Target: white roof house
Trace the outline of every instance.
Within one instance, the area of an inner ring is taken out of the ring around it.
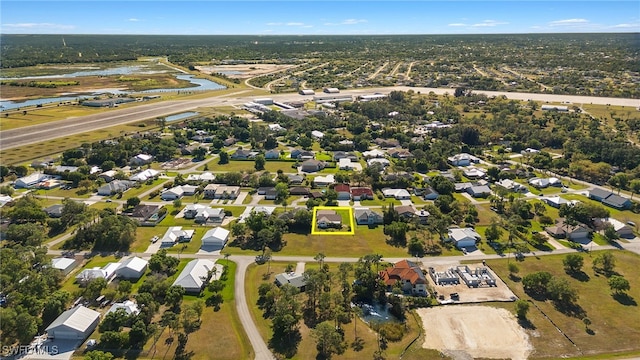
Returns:
[[[449,163],[455,166],[468,166],[473,163],[477,163],[481,160],[480,159],[474,156],[467,153],[462,153],[454,155],[448,158]]]
[[[143,154],[138,154],[131,159],[131,163],[135,165],[141,165],[151,163],[153,159],[153,155]]]
[[[213,228],[206,232],[202,239],[202,247],[212,248],[216,250],[221,250],[225,245],[229,237],[229,231],[225,229],[220,227]]]
[[[13,200],[11,196],[5,195],[0,195],[0,207],[5,205],[7,203],[11,202]]]
[[[382,158],[385,156],[385,152],[381,150],[377,149],[373,149],[373,150],[363,152],[362,155],[365,158]]]
[[[119,263],[121,264],[116,271],[116,276],[127,279],[139,279],[143,275],[147,268],[148,261],[139,257],[131,257]]]
[[[329,185],[335,183],[335,179],[333,174],[329,174],[325,176],[318,176],[313,179],[313,182],[318,186],[324,186]]]
[[[379,164],[383,166],[384,167],[386,167],[390,165],[390,161],[388,159],[382,158],[371,158],[367,160],[367,164],[368,166],[372,166],[376,164]]]
[[[316,138],[317,139],[322,139],[324,137],[324,133],[320,131],[316,130],[313,130],[311,133],[312,137]]]
[[[196,214],[194,218],[196,222],[202,223],[206,222],[210,220],[216,222],[220,222],[224,219],[225,215],[224,209],[220,208],[215,208],[203,207],[205,208],[197,209]]]
[[[105,316],[110,313],[119,310],[119,309],[123,309],[128,315],[136,315],[140,313],[140,309],[138,307],[136,303],[130,300],[126,300],[125,302],[121,303],[114,303],[110,308],[105,314]]]
[[[177,186],[167,190],[162,193],[161,198],[163,200],[174,200],[179,199],[184,195],[184,191],[181,186]]]
[[[29,188],[34,186],[41,182],[42,182],[51,178],[51,176],[41,173],[34,173],[20,178],[15,181],[15,188]]]
[[[270,131],[277,132],[282,131],[286,131],[286,129],[279,124],[275,123],[277,124],[268,124],[268,127]]]
[[[268,216],[272,214],[275,210],[276,207],[274,206],[257,206],[252,209],[252,212],[259,213],[263,213]]]
[[[152,169],[147,169],[134,175],[129,178],[129,180],[133,181],[144,182],[148,180],[149,179],[157,177],[160,173],[156,170]]]
[[[72,258],[68,258],[63,257],[59,258],[56,258],[52,259],[52,267],[54,268],[62,271],[64,275],[68,274],[77,266],[77,262]]]
[[[201,181],[210,182],[215,180],[215,175],[210,172],[203,172],[205,173],[197,174],[191,174],[187,176],[186,181]]]
[[[83,306],[79,306],[64,312],[49,325],[45,330],[49,338],[75,340],[84,340],[94,331],[100,320],[100,313]]]
[[[561,180],[557,178],[553,177],[547,178],[538,178],[537,177],[529,179],[528,183],[532,186],[533,186],[537,188],[545,188],[549,186],[557,186],[561,184]]]
[[[169,227],[161,240],[161,246],[173,246],[175,243],[183,241],[190,241],[194,234],[194,230],[182,230],[182,226],[172,226],[174,227]]]
[[[215,265],[214,261],[207,259],[194,259],[187,264],[183,270],[174,281],[173,286],[179,286],[185,289],[185,292],[192,293],[198,293],[202,290],[208,279],[210,270],[211,272]]]
[[[85,269],[76,276],[76,281],[80,283],[86,282],[98,278],[105,278],[107,281],[112,279],[115,274],[116,270],[120,267],[120,263],[111,262],[101,268],[100,267],[96,267],[89,269]]]
[[[411,196],[409,192],[405,189],[383,189],[382,191],[384,196],[387,197],[394,197],[394,198],[399,200],[406,199],[411,199]]]
[[[452,228],[448,230],[448,235],[449,239],[455,243],[458,248],[462,248],[475,246],[477,240],[481,238],[481,237],[474,229],[470,228]]]

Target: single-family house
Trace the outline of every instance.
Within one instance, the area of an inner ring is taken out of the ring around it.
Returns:
[[[400,206],[395,206],[394,209],[398,214],[400,218],[409,219],[414,217],[416,212],[416,209],[411,205],[404,205]]]
[[[306,172],[315,172],[319,171],[323,169],[325,165],[324,162],[317,160],[313,159],[309,159],[304,161],[301,166],[301,171]]]
[[[274,212],[276,207],[274,206],[257,206],[253,208],[251,212],[254,213],[262,213],[266,215],[266,216],[270,216]]]
[[[327,186],[336,182],[333,174],[329,174],[325,176],[317,176],[313,179],[313,183],[317,186]]]
[[[550,186],[561,186],[562,184],[560,179],[554,177],[546,178],[539,178],[535,177],[528,180],[529,185],[530,185],[538,189],[546,188]]]
[[[572,200],[570,201],[560,197],[560,196],[555,195],[557,196],[550,196],[542,198],[540,199],[544,202],[550,206],[556,208],[560,208],[561,205],[566,204],[570,206],[572,206],[580,202],[579,200]]]
[[[181,186],[183,193],[184,196],[191,196],[195,195],[196,191],[198,190],[198,186],[191,185],[187,184],[183,185],[181,185]]]
[[[191,174],[187,176],[186,181],[190,183],[197,183],[201,182],[210,183],[214,181],[215,179],[215,175],[210,172],[204,172],[200,174]]]
[[[333,210],[317,210],[316,215],[316,220],[318,228],[329,228],[331,227],[336,228],[340,228],[342,225],[342,217]]]
[[[556,219],[556,223],[554,226],[546,227],[545,230],[548,234],[556,238],[566,238],[573,241],[579,241],[584,240],[588,238],[591,231],[586,225],[579,223],[572,225],[568,224],[564,218]]]
[[[291,187],[289,190],[289,194],[295,196],[308,196],[309,194],[309,188],[305,187],[298,186],[296,187]]]
[[[148,265],[148,261],[136,256],[134,256],[120,262],[120,266],[116,270],[116,276],[120,278],[127,279],[138,279],[143,276],[146,270]]]
[[[380,272],[380,277],[387,287],[387,291],[391,291],[396,284],[400,283],[404,293],[419,296],[427,296],[427,281],[425,275],[416,263],[407,260],[403,260],[398,262],[392,267],[386,269]]]
[[[406,159],[412,156],[412,155],[408,150],[400,148],[392,148],[394,149],[390,149],[386,152],[392,157],[398,159]]]
[[[356,154],[350,152],[340,151],[335,151],[333,155],[333,159],[334,161],[338,161],[341,159],[349,159],[352,161],[356,162],[358,159]]]
[[[204,235],[202,239],[202,247],[211,248],[216,250],[220,250],[224,247],[228,240],[230,231],[220,227],[216,227],[216,228],[208,230]]]
[[[499,186],[509,191],[518,192],[525,192],[527,191],[527,187],[521,184],[510,179],[501,179],[494,184],[498,186]]]
[[[166,209],[163,210],[163,205],[149,205],[139,204],[134,208],[130,214],[130,217],[137,221],[141,226],[154,226],[158,223],[163,220],[166,215]]]
[[[115,274],[115,272],[120,265],[119,263],[109,263],[102,268],[96,267],[82,270],[79,274],[76,275],[75,279],[78,284],[84,285],[91,280],[99,278],[103,278],[108,281],[112,279]]]
[[[352,170],[356,168],[356,167],[350,158],[341,158],[340,160],[339,158],[338,166],[340,170]]]
[[[594,224],[595,222],[595,228],[600,231],[604,230],[608,225],[612,225],[615,230],[616,234],[622,238],[634,238],[635,236],[634,229],[630,226],[616,219],[612,218],[604,218],[602,219],[595,219]]]
[[[280,153],[278,150],[274,149],[266,151],[264,155],[265,159],[279,159],[280,155]]]
[[[379,165],[385,168],[390,165],[390,161],[388,159],[382,158],[371,158],[366,161],[367,162],[367,166],[371,167],[377,165]]]
[[[354,216],[355,220],[358,225],[367,225],[371,226],[383,223],[383,215],[370,209],[366,208],[354,208]]]
[[[430,186],[426,186],[428,187],[420,188],[414,188],[413,190],[415,195],[423,197],[426,200],[435,200],[440,195]]]
[[[201,292],[205,285],[209,282],[213,270],[216,265],[214,261],[207,259],[194,259],[187,264],[183,270],[174,281],[173,286],[179,286],[183,288],[186,293],[197,294]],[[216,271],[221,274],[222,270]]]
[[[235,144],[236,143],[236,139],[232,137],[228,138],[223,141],[224,146],[230,146]]]
[[[386,188],[382,190],[382,192],[385,197],[392,197],[398,200],[410,200],[411,198],[411,194],[405,189],[394,189]]]
[[[486,171],[482,169],[474,167],[468,167],[463,170],[463,175],[469,179],[480,179],[485,177],[486,175]]]
[[[350,192],[351,190],[351,198],[355,201],[368,200],[366,199],[373,200],[374,196],[374,194],[371,188],[365,187],[351,187]]]
[[[608,206],[621,210],[630,208],[632,204],[631,200],[627,198],[620,196],[608,191],[598,188],[596,188],[589,191],[589,198],[599,201]]]
[[[365,151],[362,154],[362,156],[366,159],[377,158],[381,158],[385,157],[385,152],[381,150],[377,149],[373,149],[375,150]]]
[[[265,200],[276,200],[278,193],[275,187],[274,188],[270,188],[266,190],[265,195]]]
[[[419,221],[422,224],[426,224],[430,215],[430,214],[427,210],[421,209],[422,210],[417,210],[414,215]]]
[[[473,197],[477,198],[480,197],[486,197],[490,195],[491,193],[491,189],[486,185],[477,185],[466,188],[466,192]]]
[[[286,284],[293,286],[301,292],[305,292],[306,282],[304,274],[298,274],[294,272],[287,272],[276,275],[275,280],[275,284],[280,287]]]
[[[78,264],[76,260],[72,258],[60,257],[58,258],[53,258],[52,261],[52,268],[60,270],[65,276],[69,274]]]
[[[350,200],[351,198],[350,188],[349,185],[345,184],[336,184],[334,188],[338,196],[337,200]]]
[[[135,302],[130,300],[127,300],[123,302],[114,303],[105,314],[105,316],[110,313],[117,311],[123,311],[128,315],[133,315],[134,316],[139,314],[140,310],[138,306]]]
[[[260,153],[258,151],[248,150],[243,149],[239,149],[234,152],[234,153],[230,155],[230,158],[236,160],[243,160],[252,159]]]
[[[479,163],[480,159],[474,156],[467,153],[461,153],[455,155],[448,158],[448,161],[451,165],[456,166],[468,166],[475,163]]]
[[[103,196],[110,196],[119,193],[121,193],[129,189],[132,185],[132,181],[120,180],[114,180],[98,188],[97,194]]]
[[[169,227],[160,241],[162,247],[169,247],[174,245],[179,242],[190,242],[194,234],[194,230],[182,230],[182,226],[172,226],[174,227]]]
[[[148,154],[139,154],[131,158],[130,163],[133,166],[140,166],[144,165],[149,164],[153,161],[153,156]]]
[[[84,340],[94,331],[100,321],[100,313],[81,305],[63,312],[45,329],[48,338],[60,340]]]
[[[288,178],[290,184],[299,185],[300,183],[301,185],[304,180],[304,175],[300,174],[287,174],[287,178]]]
[[[64,207],[62,204],[55,204],[43,209],[44,212],[50,217],[55,218],[59,218],[62,216],[62,212]]]
[[[204,224],[208,222],[221,223],[224,219],[226,215],[224,209],[220,208],[203,207],[203,208],[197,210],[194,219],[196,223]]]
[[[220,199],[236,199],[240,192],[240,186],[230,186],[218,184],[210,184],[205,187],[203,192],[205,198]]]
[[[392,148],[400,146],[399,140],[395,139],[390,139],[376,138],[373,142],[382,148]]]
[[[279,124],[275,123],[277,124],[268,124],[268,127],[269,131],[273,132],[277,132],[286,131],[286,129]]]
[[[181,186],[178,186],[168,189],[161,194],[161,199],[167,201],[171,201],[182,198],[184,194],[184,191]]]
[[[306,160],[315,158],[315,153],[312,151],[305,150],[301,149],[295,149],[291,151],[290,156],[291,159]]]
[[[113,170],[108,170],[98,175],[98,177],[104,179],[106,183],[108,183],[114,180],[116,175],[117,175],[117,171]]]
[[[46,174],[40,173],[32,173],[32,174],[22,177],[16,180],[14,184],[15,188],[31,188],[36,186],[40,183],[52,178],[52,176]]]
[[[129,180],[132,181],[141,182],[145,182],[150,179],[156,179],[159,175],[160,174],[157,170],[151,169],[146,169],[142,171],[129,177]]]
[[[448,239],[454,243],[459,249],[470,247],[474,247],[477,241],[481,239],[481,236],[472,228],[450,228],[448,231]]]
[[[312,138],[317,139],[315,140],[320,140],[324,138],[324,133],[320,131],[316,130],[313,130],[311,133]]]
[[[268,191],[272,189],[275,189],[275,187],[271,186],[267,186],[263,187],[259,187],[257,190],[257,194],[260,195],[265,195],[267,192]]]

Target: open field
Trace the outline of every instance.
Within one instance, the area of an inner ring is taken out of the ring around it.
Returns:
[[[422,319],[425,336],[423,347],[429,349],[437,349],[447,354],[460,356],[462,353],[475,358],[486,358],[527,359],[532,348],[525,331],[521,328],[513,315],[508,310],[484,306],[446,306],[434,308],[424,308],[416,310]]]
[[[205,66],[196,66],[196,69],[204,73],[210,74],[221,73],[230,78],[235,78],[244,79],[262,75],[269,73],[287,70],[288,69],[295,66],[293,65],[265,64],[243,64],[239,65],[227,65]]]
[[[517,263],[520,270],[515,279],[508,277],[507,260],[487,260],[487,264],[498,274],[518,297],[533,302],[527,317],[530,323],[527,330],[535,350],[530,356],[537,358],[549,358],[591,356],[621,352],[640,354],[640,344],[636,341],[640,336],[640,313],[637,309],[637,302],[640,298],[640,279],[637,275],[637,270],[640,265],[640,256],[626,251],[611,251],[616,260],[615,271],[626,278],[630,283],[631,288],[627,297],[613,297],[607,283],[607,278],[593,272],[592,267],[593,259],[602,252],[594,252],[590,255],[583,255],[584,260],[583,273],[576,279],[564,273],[562,261],[565,256],[553,255],[536,258],[528,257],[525,261]],[[548,271],[556,277],[566,278],[578,294],[578,315],[562,312],[550,301],[536,300],[524,293],[519,277],[537,271]],[[582,319],[586,315],[592,322],[591,328],[593,333],[586,333]],[[576,344],[575,346],[559,333],[558,329]]]

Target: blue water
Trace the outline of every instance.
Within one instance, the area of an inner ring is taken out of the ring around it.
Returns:
[[[166,122],[171,122],[180,120],[193,116],[200,114],[197,112],[184,112],[182,113],[176,114],[168,116],[165,118]]]
[[[181,74],[176,76],[177,79],[189,81],[196,86],[178,89],[174,88],[156,89],[143,91],[139,93],[173,92],[177,90],[181,92],[190,91],[203,91],[223,89],[227,87],[206,79],[195,78],[194,75]],[[0,100],[1,111],[13,110],[28,106],[34,106],[75,100],[79,98],[85,98],[90,96],[79,96],[70,96],[46,98],[37,99],[20,102],[16,102],[8,100]],[[93,95],[109,92],[116,94],[125,94],[127,93],[116,89],[102,89],[94,91]],[[140,68],[135,66],[130,66],[104,70],[99,70],[104,73],[108,71],[124,71],[116,69],[123,69]],[[83,75],[77,76],[84,76],[92,71],[80,71],[72,74],[86,73]],[[141,72],[129,72],[138,74]],[[119,74],[118,72],[112,74]],[[63,78],[65,75],[61,75]],[[50,76],[46,78],[52,78]]]

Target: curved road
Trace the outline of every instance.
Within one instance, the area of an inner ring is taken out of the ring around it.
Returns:
[[[68,119],[45,124],[26,127],[0,132],[0,150],[4,150],[76,134],[159,117],[193,109],[199,107],[211,107],[223,105],[238,105],[253,100],[254,96],[239,96],[244,90],[237,93],[225,94],[220,96],[213,93],[210,98],[191,100],[175,100],[126,108],[122,108],[104,113]],[[510,99],[521,100],[533,100],[547,102],[569,102],[575,104],[596,104],[640,107],[640,99],[611,98],[564,95],[485,91],[476,91],[476,93],[483,93],[489,96],[506,96]],[[343,91],[342,93],[355,96],[376,93],[387,94],[394,90],[419,92],[423,94],[431,92],[440,95],[447,93],[453,95],[454,89],[448,88],[431,88],[398,86],[392,87],[373,88]],[[269,96],[277,101],[309,101],[310,97],[297,94],[280,94]]]

